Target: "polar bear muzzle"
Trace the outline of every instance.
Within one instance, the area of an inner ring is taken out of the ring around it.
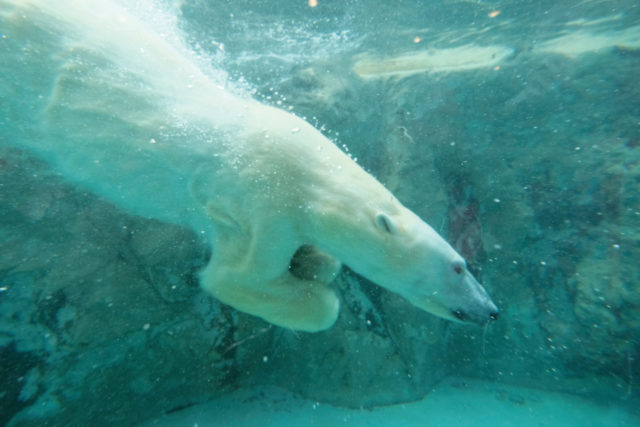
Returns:
[[[464,275],[459,283],[459,289],[456,289],[456,300],[458,304],[451,311],[451,315],[454,320],[467,323],[468,322],[483,325],[490,321],[496,320],[499,316],[499,310],[486,291],[481,285],[466,268],[458,274]]]

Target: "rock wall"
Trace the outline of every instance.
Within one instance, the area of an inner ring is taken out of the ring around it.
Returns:
[[[354,152],[365,152],[360,161],[384,182],[397,187],[398,196],[444,234],[465,257],[503,311],[499,321],[480,331],[449,324],[447,338],[449,367],[474,375],[540,387],[599,393],[625,399],[633,395],[634,379],[640,374],[638,331],[638,269],[633,260],[640,256],[639,233],[640,222],[638,96],[634,75],[639,66],[637,59],[614,49],[569,60],[558,55],[538,56],[525,54],[500,68],[472,73],[425,74],[402,79],[385,79],[372,82],[353,81],[360,95],[354,97],[345,89],[340,104],[348,98],[374,105],[369,116],[360,115],[355,130],[341,140]],[[391,325],[404,321],[391,311],[386,319]],[[576,377],[585,381],[577,388]]]

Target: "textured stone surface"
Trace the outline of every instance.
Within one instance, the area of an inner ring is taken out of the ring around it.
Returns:
[[[343,118],[320,117],[327,127],[341,129],[341,141],[360,156],[360,162],[388,185],[395,186],[398,196],[448,238],[461,251],[502,310],[500,320],[483,331],[448,324],[442,338],[447,344],[447,366],[468,374],[541,387],[574,390],[576,377],[586,382],[576,389],[593,391],[599,387],[586,385],[612,383],[614,388],[600,387],[616,397],[627,398],[640,371],[640,345],[638,341],[638,274],[640,214],[640,158],[637,116],[639,91],[634,82],[638,59],[603,51],[568,61],[560,56],[523,55],[499,71],[424,76],[363,82],[355,79],[339,91],[331,90],[334,105],[349,105],[348,99],[371,108],[357,110],[357,119],[345,126]],[[385,313],[387,325],[402,323],[394,310]],[[318,96],[313,107],[302,106],[306,115],[328,100]],[[316,80],[315,88],[326,84],[323,78]],[[331,111],[332,105],[319,110]]]
[[[234,340],[236,318],[231,312],[201,292],[196,283],[195,271],[206,261],[206,250],[194,234],[178,228],[126,216],[94,197],[74,190],[42,165],[17,151],[2,150],[0,206],[2,242],[0,312],[0,346],[3,356],[12,362],[2,366],[13,375],[3,375],[3,389],[19,389],[20,393],[2,393],[2,413],[10,416],[28,404],[22,415],[28,425],[30,416],[43,416],[53,425],[94,421],[112,425],[203,399],[228,389],[234,370],[236,353],[225,352]]]

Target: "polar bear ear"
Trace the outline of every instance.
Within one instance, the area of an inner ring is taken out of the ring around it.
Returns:
[[[396,229],[395,225],[390,217],[384,213],[380,212],[376,214],[375,221],[376,226],[380,229],[390,234],[396,234]]]

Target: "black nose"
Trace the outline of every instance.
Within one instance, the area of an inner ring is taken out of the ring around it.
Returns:
[[[490,317],[491,320],[497,320],[499,316],[499,312],[495,311],[497,312],[490,313],[489,317]]]

